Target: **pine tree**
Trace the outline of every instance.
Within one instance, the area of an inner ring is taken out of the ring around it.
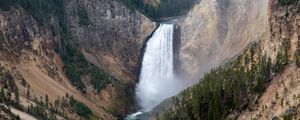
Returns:
[[[0,103],[4,103],[5,101],[5,97],[6,99],[4,88],[2,86],[0,93]]]
[[[280,51],[277,53],[275,66],[274,71],[277,73],[279,73],[283,71],[284,69],[284,59],[282,54]]]
[[[31,99],[30,92],[29,88],[27,88],[27,90],[26,95],[27,99]]]
[[[297,51],[295,56],[296,58],[296,63],[297,67],[300,67],[300,51]]]
[[[16,91],[13,93],[15,93],[15,97],[16,105],[18,105],[20,103],[19,92],[16,86]]]
[[[45,101],[47,108],[49,104],[49,99],[47,93],[45,96]]]
[[[20,116],[18,115],[17,114],[16,120],[21,120]]]

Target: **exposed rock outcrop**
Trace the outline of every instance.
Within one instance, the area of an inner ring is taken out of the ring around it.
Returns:
[[[84,0],[71,0],[67,2],[66,7],[67,16],[70,24],[72,34],[75,38],[81,48],[87,59],[96,65],[112,75],[117,79],[126,82],[133,82],[137,79],[137,75],[139,67],[138,62],[141,49],[144,43],[145,38],[149,35],[155,30],[156,26],[154,22],[152,22],[144,16],[138,12],[127,9],[125,6],[113,0],[92,0],[88,1]],[[88,15],[88,19],[89,23],[85,25],[80,24],[78,13],[80,9],[84,9]]]
[[[63,98],[66,94],[73,95],[75,99],[87,105],[99,118],[111,120],[121,116],[114,116],[113,113],[118,112],[117,115],[124,115],[133,107],[128,104],[123,104],[124,101],[131,99],[132,95],[128,95],[127,93],[133,91],[124,91],[127,94],[122,93],[122,98],[129,98],[125,100],[120,100],[120,95],[119,91],[126,89],[134,89],[132,86],[137,78],[139,66],[138,62],[141,49],[147,36],[151,34],[156,27],[156,25],[141,14],[137,12],[129,10],[123,5],[115,1],[107,0],[94,0],[92,1],[80,0],[65,1],[65,11],[68,25],[65,25],[70,31],[75,43],[76,47],[80,48],[86,59],[120,81],[112,81],[98,93],[91,92],[86,94],[79,92],[71,83],[67,78],[63,69],[64,64],[59,55],[55,51],[56,44],[63,40],[60,30],[61,28],[59,20],[55,15],[51,15],[47,16],[47,25],[40,25],[32,14],[24,9],[19,5],[13,5],[6,11],[0,11],[0,65],[14,75],[22,78],[31,86],[30,91],[31,95],[37,97],[43,97],[47,94],[51,103],[59,98]],[[25,99],[28,88],[21,85],[18,81],[17,84],[21,97]],[[129,83],[125,87],[123,83]],[[81,17],[86,21],[82,22]],[[74,115],[69,116],[73,119]],[[85,76],[79,76],[84,79]]]
[[[60,98],[63,98],[67,93],[74,96],[78,100],[85,103],[89,107],[90,107],[95,114],[99,115],[100,118],[107,119],[115,119],[115,117],[85,97],[78,91],[73,87],[69,81],[65,76],[64,73],[60,67],[60,60],[58,55],[54,51],[52,45],[54,41],[59,40],[58,33],[52,33],[59,30],[56,29],[51,32],[46,28],[37,24],[37,22],[23,9],[19,7],[13,7],[8,11],[0,11],[0,38],[1,43],[0,52],[0,63],[1,69],[12,75],[13,79],[16,83],[20,95],[20,99],[23,99],[20,104],[26,108],[31,104],[35,102],[27,102],[34,99],[34,97],[43,97],[47,95],[50,102],[54,103],[54,101]],[[30,88],[23,85],[21,81],[22,79]],[[29,98],[25,91],[30,91],[30,96]],[[1,74],[1,80],[4,74]],[[67,116],[70,113],[66,112]],[[55,20],[53,23],[57,23]]]
[[[183,74],[193,80],[198,80],[200,76],[202,76],[204,72],[208,72],[212,68],[221,64],[235,56],[243,50],[250,42],[257,41],[264,37],[268,37],[269,33],[268,12],[268,0],[206,0],[202,0],[197,4],[196,4],[186,17],[179,20],[178,25],[181,30],[181,44],[179,54],[179,60],[181,64],[178,68],[180,73],[187,72]]]
[[[290,4],[285,5],[278,2],[278,0],[270,0],[269,3],[269,17],[271,29],[271,35],[270,39],[261,41],[261,49],[275,60],[277,52],[284,52],[280,47],[282,42],[290,42],[290,49],[288,52],[288,56],[290,63],[286,67],[282,74],[277,74],[272,81],[265,91],[257,101],[257,105],[252,105],[251,108],[244,111],[242,113],[239,117],[240,120],[255,119],[283,119],[288,116],[292,119],[299,119],[300,102],[299,101],[300,97],[300,93],[299,91],[300,87],[299,80],[299,67],[296,66],[297,62],[297,57],[299,57],[300,25],[300,1],[295,1]],[[294,111],[298,111],[299,112],[295,114]]]
[[[177,74],[181,75],[185,78],[192,80],[194,82],[198,82],[199,78],[201,78],[205,72],[209,72],[212,68],[220,66],[236,57],[238,55],[244,52],[244,49],[248,47],[250,43],[264,39],[269,41],[270,31],[268,12],[268,1],[260,0],[242,0],[244,1],[236,0],[202,0],[197,4],[196,4],[190,12],[184,17],[178,19],[175,32],[181,35],[175,35],[175,46],[178,50],[175,54],[175,58],[180,64],[175,65]],[[141,118],[146,118],[156,116],[154,115],[159,114],[171,107],[170,103],[171,99],[169,99],[149,112],[141,116]]]

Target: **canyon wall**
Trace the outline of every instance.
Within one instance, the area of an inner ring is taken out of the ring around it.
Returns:
[[[133,82],[137,79],[137,75],[139,67],[138,62],[141,49],[144,43],[145,38],[149,35],[155,30],[156,26],[154,22],[152,22],[147,18],[138,12],[128,9],[123,5],[115,1],[109,0],[71,0],[66,3],[66,11],[69,24],[71,32],[79,46],[87,59],[99,67],[103,69],[107,72],[113,75],[116,79],[121,80],[125,82]],[[77,14],[83,10],[86,11],[87,17],[87,24],[83,25],[80,22],[81,17]]]
[[[268,41],[270,37],[269,12],[267,0],[242,0],[244,1],[236,0],[200,0],[190,11],[187,15],[178,18],[175,30],[175,40],[174,45],[175,49],[176,73],[181,77],[185,79],[191,80],[191,83],[196,83],[204,74],[210,72],[211,68],[218,67],[235,59],[240,54],[252,43],[257,42],[263,39]],[[166,110],[174,106],[172,99],[167,99],[151,111],[139,116],[143,119],[147,119],[152,116],[163,113]],[[180,94],[178,97],[181,98]]]
[[[27,2],[32,6],[26,9],[17,2],[8,5],[8,7],[0,11],[0,63],[1,69],[12,75],[15,79],[18,90],[20,94],[21,103],[26,109],[31,103],[35,104],[35,98],[45,98],[46,94],[51,104],[56,101],[63,102],[67,95],[73,96],[77,100],[84,103],[98,118],[105,119],[116,119],[129,112],[134,109],[133,101],[126,101],[132,98],[133,92],[127,91],[120,91],[126,89],[134,89],[133,85],[137,79],[139,64],[140,51],[147,36],[151,34],[155,29],[156,25],[141,14],[129,9],[123,5],[115,1],[107,0],[95,0],[91,1],[83,0],[68,0],[61,6],[50,6],[53,2],[38,1],[38,3],[45,3],[49,6],[45,7],[38,6],[33,2]],[[91,86],[88,80],[87,76],[78,76],[83,80],[87,87],[92,89],[84,92],[77,90],[67,77],[66,72],[63,66],[67,64],[61,58],[62,56],[57,52],[58,46],[64,40],[63,27],[69,30],[74,48],[79,49],[87,60],[115,78],[101,90],[97,92]],[[71,110],[72,112],[67,112],[66,116],[71,119],[81,119]],[[29,85],[23,86],[21,80],[23,80]],[[62,14],[57,14],[56,9],[65,10],[58,12]],[[28,97],[27,92],[29,91],[32,98]],[[123,102],[131,103],[125,105]],[[3,77],[2,71],[0,77]],[[4,86],[0,85],[1,89]],[[49,13],[48,8],[51,9]]]
[[[294,119],[299,119],[300,101],[299,103],[300,95],[299,91],[300,87],[300,68],[299,60],[300,34],[300,1],[295,0],[293,1],[291,0],[289,4],[283,4],[276,0],[270,0],[269,3],[270,12],[273,14],[269,14],[271,37],[268,39],[260,41],[260,49],[274,60],[278,59],[278,53],[283,53],[287,51],[287,53],[289,64],[287,64],[281,74],[276,74],[268,86],[263,94],[256,100],[257,104],[250,105],[249,109],[242,111],[238,118],[239,120],[256,119],[285,119],[289,118]],[[288,50],[283,50],[282,46],[289,46]],[[287,45],[284,43],[290,43]]]
[[[181,34],[181,38],[176,38],[181,40],[178,57],[180,64],[178,67],[178,72],[188,77],[193,80],[198,80],[200,76],[202,76],[204,72],[208,72],[212,68],[221,64],[235,56],[248,46],[252,42],[257,41],[264,37],[268,37],[270,29],[268,19],[268,1],[266,0],[217,0],[201,0],[187,15],[187,16],[179,19],[177,26]]]

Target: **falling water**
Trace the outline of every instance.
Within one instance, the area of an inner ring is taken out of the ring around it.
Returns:
[[[173,71],[173,42],[174,24],[161,24],[160,26],[149,40],[146,45],[146,49],[144,54],[139,82],[136,89],[136,93],[137,99],[141,107],[143,112],[148,111],[155,107],[165,99],[175,95],[183,89],[183,86],[176,78]]]

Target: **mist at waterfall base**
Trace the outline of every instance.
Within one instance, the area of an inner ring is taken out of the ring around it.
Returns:
[[[164,100],[179,93],[181,91],[187,86],[184,80],[180,79],[179,80],[174,72],[174,61],[173,44],[174,24],[160,24],[160,25],[146,44],[146,48],[144,53],[139,80],[139,82],[136,87],[136,97],[137,101],[141,108],[138,113],[131,114],[127,116],[126,120],[138,120],[137,116],[143,113],[143,112],[147,112],[151,110],[158,105]]]
[[[156,106],[166,99],[177,94],[184,89],[187,85],[186,80],[178,79],[174,73],[173,42],[174,24],[161,24],[158,29],[154,32],[153,36],[148,40],[143,58],[140,77],[139,83],[137,84],[136,91],[136,97],[139,104],[142,107],[141,112],[145,112],[149,111]]]

